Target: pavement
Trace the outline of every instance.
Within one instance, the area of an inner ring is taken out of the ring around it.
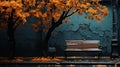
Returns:
[[[16,58],[12,60],[8,60],[8,57],[0,57],[0,67],[120,67],[120,59],[119,57],[115,58],[111,58],[108,56],[100,57],[94,56],[96,57],[91,57],[85,56],[87,57],[83,56],[82,57],[70,56],[72,57],[67,57],[67,59],[63,57],[57,57],[53,58],[49,57],[45,58],[46,57],[14,57]]]

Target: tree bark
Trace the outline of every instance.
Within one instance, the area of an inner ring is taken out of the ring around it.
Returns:
[[[43,54],[44,56],[48,56],[48,46],[49,48],[48,43],[52,33],[55,28],[56,27],[51,27],[48,31],[46,35],[43,47]]]
[[[9,16],[7,23],[8,24],[7,28],[8,26],[7,31],[8,39],[9,53],[9,59],[14,59],[15,53],[15,42],[14,31],[15,33],[14,23],[13,18],[14,20],[13,16],[15,11],[16,10],[12,9],[12,13],[10,14],[10,18]]]
[[[50,27],[46,35],[43,48],[43,54],[44,56],[48,56],[48,50],[49,46],[48,43],[52,33],[56,27],[57,27],[62,24],[62,22],[58,22],[56,23],[53,25],[52,25],[51,29]]]
[[[8,30],[7,28],[8,39],[9,51],[9,59],[14,59],[15,53],[15,43],[14,32],[15,32],[14,28],[14,24],[12,22],[8,22]]]

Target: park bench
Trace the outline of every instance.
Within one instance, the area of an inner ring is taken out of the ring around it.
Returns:
[[[67,53],[70,52],[96,52],[98,57],[99,57],[99,56],[102,51],[99,47],[99,40],[66,40],[66,49],[64,51],[66,60],[67,58]]]

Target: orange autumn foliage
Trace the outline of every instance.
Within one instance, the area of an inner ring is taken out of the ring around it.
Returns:
[[[66,21],[66,17],[67,18],[73,15],[73,14],[77,14],[81,16],[83,12],[84,13],[85,13],[87,18],[90,19],[96,19],[98,21],[102,21],[104,17],[108,15],[108,11],[107,7],[100,4],[99,1],[101,0],[0,0],[0,28],[5,28],[7,26],[7,22],[10,17],[11,17],[11,13],[13,13],[13,22],[15,26],[19,26],[21,23],[24,24],[27,22],[26,19],[28,16],[32,16],[36,17],[38,22],[37,22],[33,24],[32,25],[33,28],[36,28],[33,30],[37,31],[39,27],[39,25],[43,24],[46,28],[45,30],[51,28],[49,27],[53,26],[53,21],[55,25],[56,24],[59,22],[63,22]]]
[[[44,57],[36,57],[31,60],[34,62],[55,62],[62,61],[60,59],[56,58]]]
[[[24,24],[26,23],[26,19],[29,15],[29,13],[24,11],[24,6],[22,2],[22,0],[0,0],[0,29],[3,29],[7,27],[7,25],[11,19],[11,22],[10,23],[14,24],[14,27],[19,26],[21,23]]]
[[[37,4],[35,9],[34,9],[36,12],[34,16],[36,16],[37,17],[39,22],[41,22],[42,25],[46,26],[47,24],[47,28],[45,27],[46,29],[44,30],[48,29],[53,26],[53,21],[56,25],[60,20],[60,22],[62,21],[63,23],[65,19],[69,17],[76,13],[77,14],[81,16],[83,12],[84,13],[85,13],[87,18],[91,20],[96,19],[98,21],[102,21],[104,17],[108,15],[108,11],[107,7],[100,4],[99,1],[101,0],[42,0],[38,2],[36,2]],[[33,25],[35,26],[31,25],[35,28],[37,28],[35,27],[40,25],[35,25],[37,26]],[[34,6],[33,4],[32,6]],[[49,24],[49,28],[48,26]],[[40,13],[37,13],[38,12]]]

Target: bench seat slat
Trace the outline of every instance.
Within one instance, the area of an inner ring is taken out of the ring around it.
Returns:
[[[101,49],[94,48],[90,48],[88,49],[65,49],[65,51],[73,51],[71,52],[77,51],[81,51],[79,52],[84,51],[95,51],[93,52],[97,51],[95,52],[102,51]]]
[[[76,48],[80,49],[89,48],[99,48],[98,44],[84,44],[80,45],[67,45],[66,48]]]
[[[64,50],[66,59],[67,57],[67,52],[98,52],[98,57],[99,55],[102,51],[103,50],[99,48],[99,40],[66,40],[66,49]]]

